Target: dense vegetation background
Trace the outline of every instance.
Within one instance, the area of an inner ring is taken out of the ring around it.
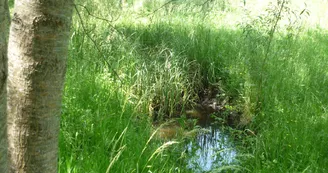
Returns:
[[[231,135],[235,137],[238,151],[237,164],[225,166],[225,170],[235,172],[326,172],[328,168],[328,121],[327,117],[328,91],[328,40],[327,23],[328,2],[323,0],[314,0],[306,4],[300,1],[212,0],[180,0],[168,1],[128,0],[124,1],[78,0],[74,16],[61,124],[60,145],[60,172],[89,172],[193,172],[186,168],[186,157],[183,139],[165,140],[156,138],[156,128],[152,124],[155,110],[157,118],[175,116],[177,111],[193,107],[199,100],[199,93],[210,86],[218,87],[222,93],[217,96],[227,100],[224,110],[240,112],[240,126],[231,130]],[[253,135],[247,135],[250,130]]]

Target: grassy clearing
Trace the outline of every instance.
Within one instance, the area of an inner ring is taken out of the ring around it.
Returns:
[[[161,8],[160,3],[145,1],[138,7],[121,9],[110,6],[104,2],[82,1],[78,3],[87,7],[92,14],[108,19],[119,18],[111,23],[91,17],[82,6],[78,6],[84,25],[75,14],[70,48],[61,127],[60,150],[60,172],[191,172],[185,169],[182,144],[168,143],[150,137],[153,131],[151,123],[150,112],[154,111],[158,112],[158,118],[176,115],[176,111],[188,108],[198,101],[198,93],[209,85],[220,87],[230,99],[228,107],[243,112],[242,123],[247,124],[246,128],[256,132],[256,136],[247,136],[237,141],[240,153],[239,160],[243,172],[326,172],[328,168],[327,150],[328,142],[328,124],[327,115],[328,95],[327,56],[328,32],[324,29],[305,26],[307,17],[298,20],[293,23],[283,23],[291,16],[286,12],[275,31],[271,33],[275,21],[274,15],[278,8],[272,7],[259,19],[256,14],[244,13],[235,1],[217,1],[200,6],[199,2],[189,3],[177,1]],[[317,3],[310,4],[311,8]]]

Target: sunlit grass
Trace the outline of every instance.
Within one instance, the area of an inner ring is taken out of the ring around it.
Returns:
[[[326,24],[308,26],[306,20],[327,17],[323,14],[328,6],[320,5],[319,0],[307,5],[312,9],[317,8],[321,17],[314,12],[292,26],[291,30],[280,28],[273,37],[267,57],[268,31],[272,23],[263,25],[267,18],[256,22],[260,13],[247,15],[239,3],[233,1],[224,8],[217,8],[201,7],[194,4],[182,3],[168,6],[153,13],[161,5],[149,2],[142,3],[146,8],[126,7],[125,11],[108,6],[103,2],[92,3],[88,1],[80,2],[89,8],[92,13],[107,19],[119,17],[110,24],[105,21],[88,16],[87,12],[80,7],[82,17],[86,25],[84,29],[75,14],[66,81],[61,129],[60,148],[60,172],[160,172],[189,171],[184,166],[182,143],[169,142],[165,143],[151,137],[154,131],[151,122],[155,115],[150,112],[156,110],[158,116],[169,116],[184,108],[189,108],[198,100],[198,93],[209,85],[219,86],[230,99],[230,104],[243,112],[247,128],[255,132],[257,136],[249,136],[237,142],[240,155],[246,155],[250,157],[240,157],[240,166],[249,172],[326,172],[328,168],[327,150],[328,142],[328,116],[327,112],[328,98],[328,48],[328,32],[323,28]],[[247,1],[247,8],[255,8],[252,1]],[[221,1],[215,1],[212,7],[219,7]],[[247,22],[253,22],[251,27],[247,28]],[[96,46],[88,36],[96,41]],[[286,26],[286,22],[282,21],[282,26]],[[299,13],[302,8],[297,8]],[[233,168],[238,170],[239,166]]]

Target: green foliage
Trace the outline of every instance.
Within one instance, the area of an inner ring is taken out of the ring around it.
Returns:
[[[154,152],[162,145],[160,141],[153,139],[148,143],[152,132],[152,128],[147,115],[143,112],[138,110],[138,99],[131,90],[135,87],[129,84],[124,75],[120,73],[120,77],[122,81],[116,78],[104,61],[114,61],[110,59],[104,59],[94,46],[92,42],[86,38],[83,32],[76,28],[72,36],[66,81],[63,112],[62,117],[60,141],[60,172],[145,172],[149,171],[162,172],[168,172],[176,167],[180,167],[180,162],[176,162],[176,154],[179,157],[180,144],[173,144],[160,153],[156,153],[156,157],[153,156]],[[124,64],[128,70],[134,70],[128,56]],[[125,53],[113,52],[108,57],[118,55],[125,56]],[[111,68],[115,68],[115,64],[111,63]],[[109,49],[103,45],[102,50]],[[129,80],[133,80],[132,76]]]
[[[326,172],[328,163],[327,155],[328,135],[327,107],[328,103],[327,86],[328,62],[327,57],[328,31],[323,29],[307,27],[303,23],[307,9],[295,9],[287,2],[279,16],[279,4],[270,6],[263,15],[253,15],[253,10],[236,6],[236,1],[192,1],[173,1],[164,6],[165,1],[127,1],[128,6],[123,9],[117,5],[108,5],[112,2],[84,0],[77,2],[83,26],[78,15],[74,16],[63,108],[60,142],[60,172],[187,172],[184,159],[182,155],[183,143],[166,143],[151,137],[153,131],[151,121],[155,114],[159,120],[164,117],[179,116],[182,110],[193,106],[199,99],[199,93],[209,86],[217,86],[231,99],[227,109],[243,110],[243,121],[250,122],[243,131],[238,131],[237,146],[239,153],[239,165],[227,166],[221,170],[239,170],[251,172]],[[97,19],[89,14],[101,17],[106,20]],[[241,135],[251,131],[253,135]],[[135,7],[140,2],[142,7]]]

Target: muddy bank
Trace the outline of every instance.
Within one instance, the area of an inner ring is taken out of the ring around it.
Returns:
[[[176,109],[172,114],[167,111],[163,111],[157,106],[153,106],[157,109],[152,110],[150,114],[153,118],[153,125],[156,127],[168,121],[176,121],[180,123],[173,123],[173,127],[174,126],[183,126],[188,130],[193,129],[195,125],[203,126],[206,124],[215,122],[217,124],[233,127],[233,128],[245,126],[248,122],[242,121],[242,114],[240,110],[236,109],[232,109],[233,105],[231,102],[231,98],[225,95],[225,93],[217,87],[212,86],[199,92],[198,95],[198,101],[190,106],[182,109],[178,105]],[[163,125],[163,131],[164,131],[172,125]],[[176,130],[176,127],[171,128]]]
[[[154,127],[156,127],[157,138],[164,140],[170,140],[186,138],[187,140],[185,147],[187,166],[190,171],[198,173],[199,172],[207,172],[224,166],[236,164],[235,158],[237,154],[234,143],[235,138],[230,134],[221,130],[221,127],[227,126],[235,128],[239,128],[244,126],[240,120],[242,115],[240,111],[231,109],[230,97],[224,95],[224,93],[218,89],[214,88],[209,88],[199,93],[199,101],[190,108],[186,110],[178,110],[175,116],[168,117],[163,117],[164,121],[154,121]]]

